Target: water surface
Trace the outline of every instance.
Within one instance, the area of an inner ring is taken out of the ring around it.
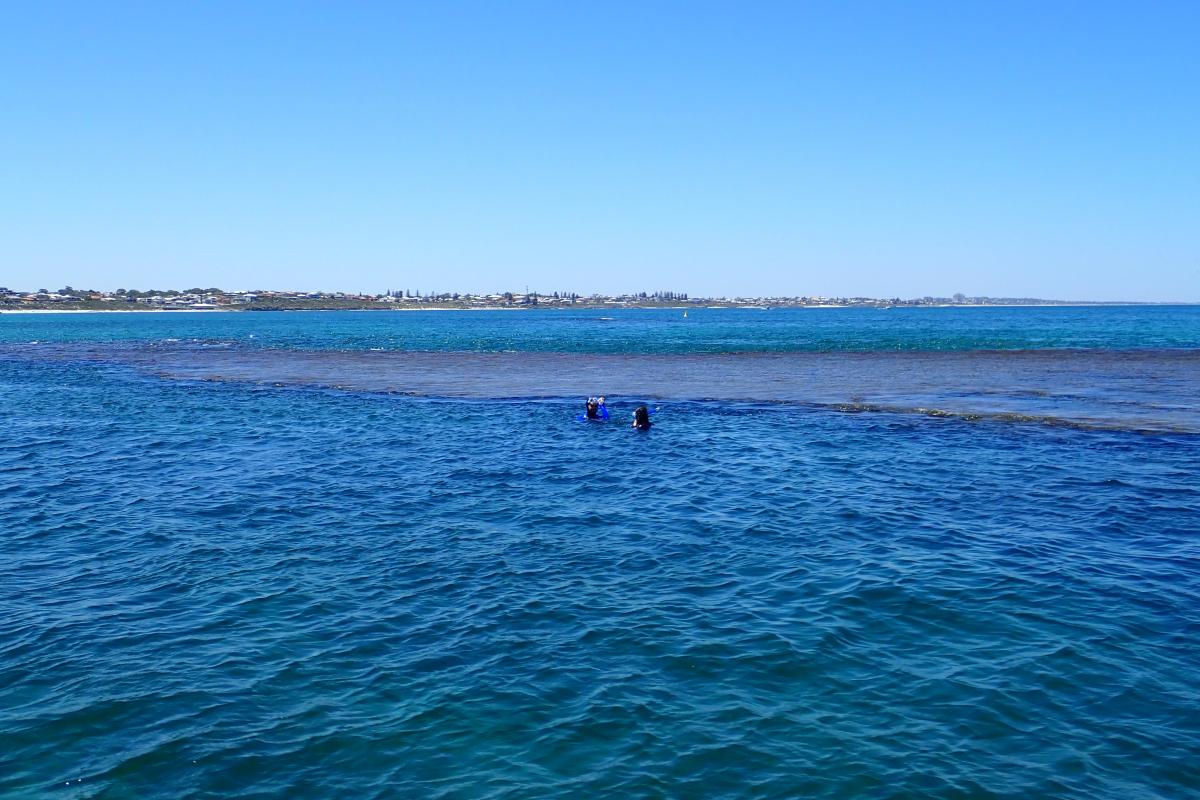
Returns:
[[[1040,348],[878,348],[882,333],[861,322],[869,348],[769,348],[742,312],[731,312],[753,347],[724,347],[706,332],[692,351],[634,352],[619,334],[587,351],[573,333],[542,346],[472,349],[333,347],[379,340],[398,317],[431,342],[470,314],[315,315],[333,330],[317,333],[285,315],[158,315],[118,321],[0,317],[0,677],[0,797],[928,797],[1175,798],[1196,796],[1200,742],[1200,436],[1192,432],[1196,354],[1186,324],[1168,335],[1151,315],[1141,321],[1147,341]],[[573,421],[582,388],[609,391],[620,415],[644,399],[661,406],[651,432]],[[485,341],[521,341],[535,314],[491,319]],[[927,415],[913,401],[955,402],[967,410],[992,402],[998,414]]]

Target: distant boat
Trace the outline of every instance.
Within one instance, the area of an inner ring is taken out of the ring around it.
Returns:
[[[682,317],[687,318],[688,316],[688,311],[684,309]]]

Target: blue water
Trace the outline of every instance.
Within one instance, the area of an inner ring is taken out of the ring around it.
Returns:
[[[1195,425],[1197,309],[917,309],[907,323],[873,322],[866,311],[692,311],[699,325],[646,352],[633,332],[677,325],[662,312],[615,312],[610,323],[548,313],[0,316],[0,797],[444,797],[1186,798],[1200,796],[1200,442]],[[645,398],[661,406],[652,432],[574,421],[583,388],[616,385],[609,404],[619,420]],[[872,396],[841,402],[873,375]]]
[[[601,353],[702,353],[828,351],[895,351],[1063,348],[1200,348],[1200,306],[828,309],[689,309],[687,319],[680,309],[643,310],[613,309],[513,311],[418,311],[189,313],[185,312],[57,315],[9,314],[0,319],[0,342],[136,342],[197,339],[241,346],[334,350],[501,351],[505,350]]]

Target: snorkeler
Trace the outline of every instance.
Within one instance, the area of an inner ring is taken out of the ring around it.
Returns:
[[[641,405],[633,413],[633,420],[632,427],[639,430],[645,431],[650,429],[652,425],[649,418],[649,411],[646,405]]]
[[[604,397],[588,397],[585,408],[585,418],[589,420],[608,420],[609,416]]]

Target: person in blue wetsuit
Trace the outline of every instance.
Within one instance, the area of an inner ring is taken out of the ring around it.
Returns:
[[[650,419],[650,415],[647,406],[643,405],[634,410],[632,427],[639,430],[645,431],[649,430],[652,426]]]
[[[601,397],[589,397],[585,407],[585,417],[589,420],[605,420],[609,419],[609,414],[606,407],[605,399],[602,395]]]

